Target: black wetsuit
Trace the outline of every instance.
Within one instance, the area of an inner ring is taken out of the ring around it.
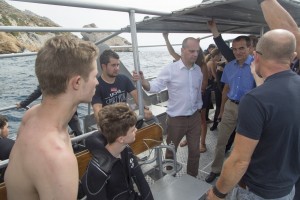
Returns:
[[[5,138],[0,137],[0,160],[4,160],[8,159],[12,148],[15,142],[15,141],[11,139]],[[6,170],[6,166],[5,168],[1,168],[0,171],[0,182],[3,182],[5,170]]]
[[[103,135],[96,133],[86,140],[86,145],[92,154],[93,157],[89,164],[86,172],[81,181],[83,190],[87,197],[87,200],[135,200],[154,200],[150,189],[148,183],[147,183],[135,156],[128,145],[121,153],[121,159],[113,157],[105,147],[106,141]],[[135,182],[140,194],[135,191],[133,185],[133,181]]]

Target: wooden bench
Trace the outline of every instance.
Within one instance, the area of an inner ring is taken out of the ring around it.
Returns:
[[[6,189],[5,184],[3,181],[1,184],[0,182],[0,199],[3,200],[7,200],[7,193]]]
[[[134,154],[137,155],[148,150],[160,145],[162,143],[163,139],[162,135],[163,131],[162,127],[159,125],[154,123],[148,126],[142,128],[137,131],[135,141],[129,146],[131,147]]]
[[[167,173],[176,174],[183,166],[177,162],[175,149],[173,147],[163,144],[163,128],[158,124],[155,123],[137,130],[135,142],[130,145],[135,155],[138,156],[139,154],[143,155],[144,152],[149,151],[146,161],[143,157],[140,162],[144,175],[149,175],[153,180],[157,180],[163,177]],[[162,148],[166,148],[172,151],[174,156],[174,160],[167,159],[163,159],[163,155]],[[154,149],[154,156],[150,160],[149,155],[152,149]],[[172,166],[173,170],[166,171],[165,166]],[[146,164],[150,164],[155,162],[155,165],[144,165]]]
[[[142,128],[137,131],[136,136],[135,142],[130,145],[134,154],[137,155],[142,153],[148,150],[158,146],[162,144],[163,138],[162,134],[163,130],[161,126],[155,123],[148,126]],[[90,161],[92,157],[91,153],[87,150],[86,150],[76,153],[77,162],[78,162],[79,177],[81,180],[81,178],[85,172]]]
[[[80,179],[81,179],[86,170],[90,160],[91,160],[92,156],[90,152],[87,150],[85,150],[80,152],[76,154],[75,153],[77,160],[78,164],[79,178]]]

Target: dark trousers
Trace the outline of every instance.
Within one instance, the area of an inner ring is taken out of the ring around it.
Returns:
[[[216,107],[214,116],[214,120],[212,121],[216,122],[217,122],[217,121],[220,111],[222,99],[222,90],[221,92],[217,86],[214,89],[215,97]]]
[[[299,178],[295,185],[295,193],[294,200],[299,200],[300,198],[300,180]]]
[[[230,138],[229,138],[225,149],[225,153],[230,150],[234,142],[235,137],[236,133],[236,129],[234,129],[234,130],[231,134]]]
[[[79,120],[77,110],[72,117],[68,124],[69,126],[72,130],[73,132],[74,130],[74,135],[77,136],[82,135],[80,134],[84,134],[83,133],[81,129],[80,122]]]
[[[187,173],[188,174],[195,177],[198,175],[199,162],[200,156],[199,145],[201,130],[201,119],[200,112],[196,111],[193,115],[189,116],[184,116],[172,117],[168,116],[167,121],[167,144],[173,143],[175,147],[176,153],[179,144],[183,137],[186,136],[188,147]],[[167,150],[166,153],[166,159],[172,159],[173,157],[172,152]]]

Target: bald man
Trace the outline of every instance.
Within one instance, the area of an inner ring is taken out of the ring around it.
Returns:
[[[300,143],[300,126],[299,122],[300,114],[299,110],[300,94],[300,77],[295,73],[290,70],[290,64],[295,55],[296,45],[295,36],[290,31],[279,29],[275,29],[264,34],[258,43],[254,56],[255,70],[260,77],[265,78],[264,84],[252,90],[242,98],[239,106],[237,130],[234,148],[230,156],[224,164],[220,177],[213,188],[209,190],[207,199],[211,200],[224,198],[233,189],[230,199],[292,199],[294,195],[294,185],[299,178],[300,174],[300,159],[299,155]]]
[[[200,123],[201,121],[200,111],[203,104],[202,99],[201,88],[203,77],[200,67],[195,63],[200,51],[199,41],[191,37],[185,38],[182,43],[181,54],[181,59],[166,66],[159,74],[156,79],[149,81],[145,79],[142,71],[138,72],[133,72],[133,81],[141,80],[142,85],[145,90],[151,93],[155,93],[159,92],[167,87],[169,96],[167,111],[168,116],[167,119],[167,138],[166,140],[168,145],[173,143],[176,151],[180,142],[184,136],[186,136],[187,142],[189,148],[187,166],[187,174],[197,177],[198,173],[200,155],[199,148],[199,144],[201,129]],[[171,159],[173,158],[171,151],[166,151],[166,158]]]

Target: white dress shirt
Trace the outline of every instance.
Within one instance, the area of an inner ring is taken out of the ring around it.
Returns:
[[[167,114],[172,117],[181,116],[189,116],[202,108],[203,101],[202,100],[201,88],[203,77],[203,75],[199,66],[195,64],[190,69],[185,66],[181,59],[178,61],[170,64],[163,68],[157,77],[149,82],[150,84],[150,93],[157,93],[166,88],[168,89],[168,93],[169,97],[168,101]]]

